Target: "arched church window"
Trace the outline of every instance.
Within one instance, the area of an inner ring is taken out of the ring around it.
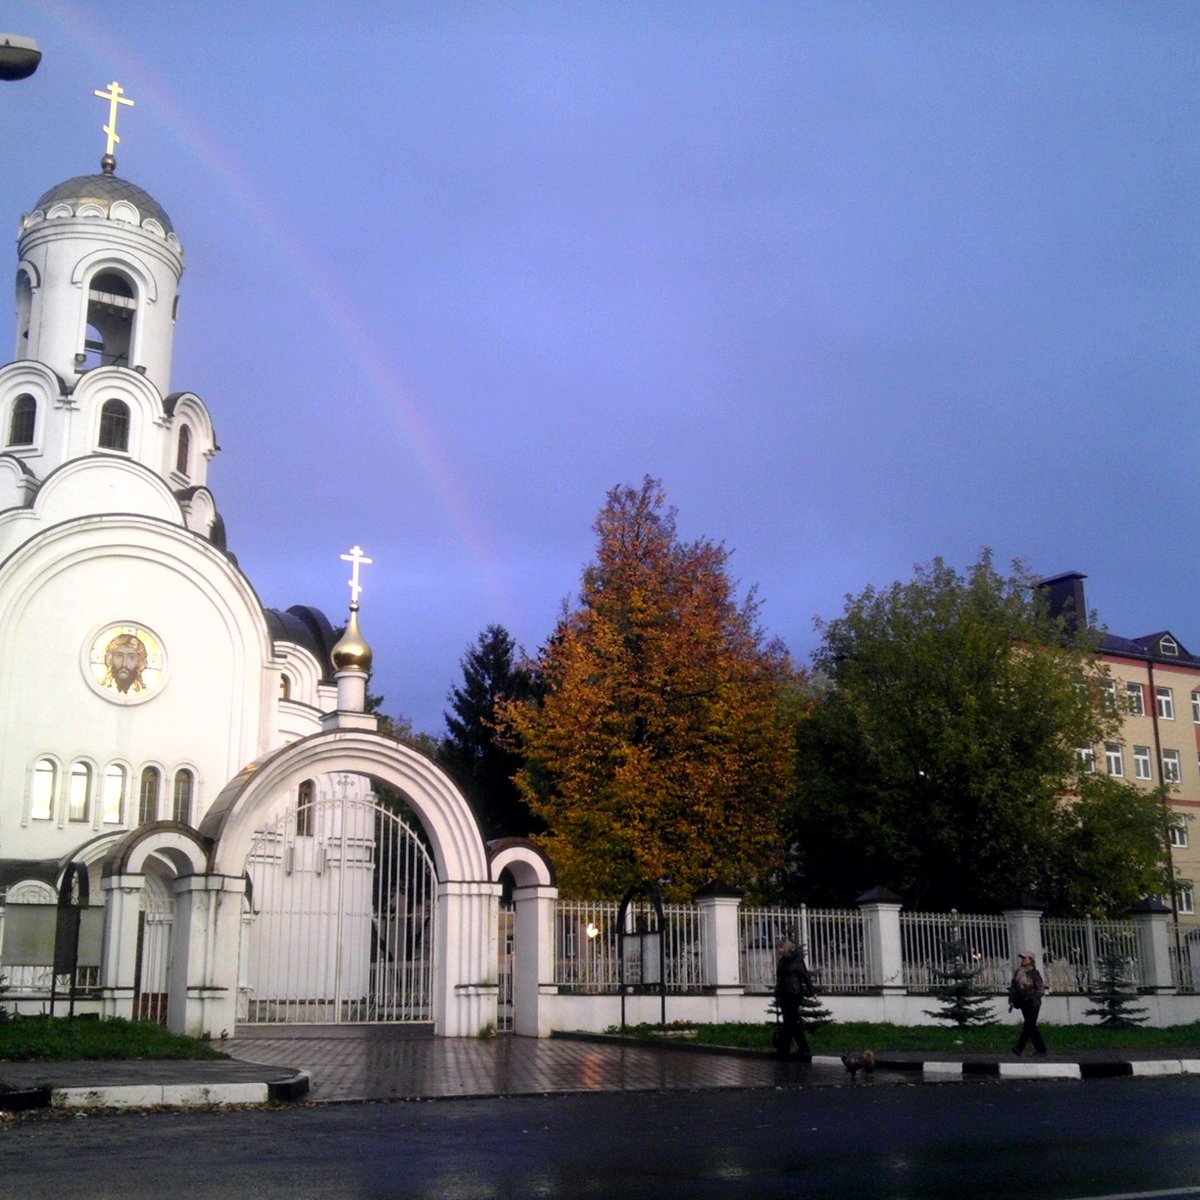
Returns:
[[[73,822],[83,822],[88,820],[91,799],[92,783],[92,769],[87,763],[77,762],[71,766],[68,795],[68,819]]]
[[[191,824],[194,779],[191,771],[187,769],[181,769],[176,772],[174,783],[172,819],[177,822],[185,824]]]
[[[129,444],[130,422],[130,411],[128,405],[118,400],[105,401],[101,411],[98,443],[99,448],[127,452]]]
[[[130,353],[133,340],[133,328],[137,305],[134,290],[129,279],[117,271],[103,271],[92,278],[88,289],[87,330],[84,347],[85,368],[114,365],[131,366]]]
[[[24,394],[17,397],[13,405],[10,422],[8,442],[9,446],[32,445],[34,440],[36,421],[37,403],[33,396]]]
[[[291,697],[291,681],[289,676],[285,674],[281,674],[280,681],[280,700],[289,700]]]
[[[180,427],[177,443],[176,472],[188,477],[189,471],[191,434],[189,427],[185,424]]]
[[[32,309],[32,283],[26,271],[20,271],[17,276],[16,293],[16,308],[18,337],[17,348],[17,357],[22,358],[27,348]]]
[[[36,761],[33,769],[30,814],[33,819],[48,820],[52,818],[54,800],[57,784],[57,768],[55,763],[47,758]]]
[[[123,823],[126,786],[126,771],[121,765],[113,764],[106,769],[103,783],[101,804],[102,810],[102,821],[106,824],[119,824]]]
[[[312,836],[313,830],[313,807],[315,791],[313,780],[305,780],[299,786],[296,819],[296,835],[301,836]]]
[[[161,775],[156,767],[146,767],[142,772],[140,781],[138,823],[144,824],[158,820],[158,812]]]

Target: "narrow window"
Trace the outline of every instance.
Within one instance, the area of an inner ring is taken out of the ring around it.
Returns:
[[[1110,776],[1120,777],[1124,776],[1123,752],[1121,744],[1116,743],[1106,743],[1105,750],[1107,771]]]
[[[280,681],[280,691],[279,695],[281,700],[289,700],[291,697],[291,684],[290,677],[286,674],[281,674]]]
[[[1145,708],[1143,692],[1141,683],[1131,682],[1126,684],[1130,712],[1132,715],[1141,716],[1145,715]]]
[[[1193,719],[1195,723],[1200,724],[1200,691],[1193,691],[1191,694],[1191,703],[1193,715]]]
[[[1093,749],[1089,747],[1077,748],[1077,754],[1080,765],[1080,769],[1082,773],[1092,773],[1095,769],[1095,753]]]
[[[102,819],[104,824],[121,824],[124,819],[124,812],[126,785],[126,773],[124,768],[118,765],[110,765],[105,772],[102,794]]]
[[[1110,679],[1100,681],[1100,698],[1103,711],[1112,713],[1117,711],[1117,699],[1116,682]]]
[[[157,768],[147,767],[142,771],[139,790],[139,800],[138,823],[144,824],[158,820],[158,811],[161,776]]]
[[[1173,696],[1173,690],[1169,687],[1159,686],[1155,688],[1156,696],[1157,713],[1160,719],[1173,720],[1175,715]]]
[[[105,401],[101,411],[98,444],[100,448],[128,452],[130,424],[130,409],[124,402],[117,400]]]
[[[175,774],[173,798],[173,820],[183,824],[190,824],[192,813],[193,775],[188,769],[181,769]]]
[[[179,430],[177,445],[176,471],[185,476],[189,475],[191,433],[188,426],[184,423]]]
[[[91,768],[86,763],[76,762],[71,768],[69,786],[68,811],[68,819],[73,822],[83,822],[88,820],[91,796],[92,778]]]
[[[105,271],[93,277],[88,290],[87,331],[84,348],[85,368],[114,365],[130,366],[130,353],[133,337],[133,325],[137,304],[131,283],[125,276],[113,271]]]
[[[1191,881],[1176,881],[1176,909],[1179,914],[1192,916],[1195,912],[1194,887]]]
[[[24,358],[27,350],[32,309],[32,283],[26,271],[20,271],[17,278],[16,293],[16,304],[18,339],[16,358]]]
[[[1151,754],[1148,746],[1134,745],[1133,750],[1135,777],[1140,780],[1149,780],[1153,779]]]
[[[1179,750],[1165,749],[1162,752],[1162,774],[1163,782],[1177,784],[1181,782],[1181,766]]]
[[[32,445],[34,441],[37,405],[32,395],[24,394],[17,397],[12,408],[8,442],[10,446]]]
[[[314,785],[312,780],[305,780],[299,786],[296,819],[296,835],[301,836],[312,836],[313,830],[313,817]]]
[[[1187,848],[1189,844],[1188,833],[1185,818],[1181,815],[1172,815],[1169,826],[1169,837],[1171,846],[1177,848]]]
[[[30,816],[34,819],[49,820],[53,814],[53,806],[57,783],[57,767],[51,760],[43,759],[35,763],[32,780]]]

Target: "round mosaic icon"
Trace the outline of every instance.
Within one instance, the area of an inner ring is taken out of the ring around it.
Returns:
[[[104,626],[94,636],[85,650],[85,672],[94,689],[106,698],[118,703],[135,703],[149,698],[161,688],[165,674],[165,652],[159,637],[144,626],[134,623],[119,623]]]

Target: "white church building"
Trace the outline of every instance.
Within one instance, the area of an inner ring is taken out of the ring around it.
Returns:
[[[415,1022],[447,1036],[473,1036],[497,1020],[500,872],[515,879],[516,1031],[544,1035],[538,980],[549,978],[554,878],[546,860],[525,842],[486,846],[468,804],[448,776],[421,753],[381,735],[363,705],[372,654],[357,625],[362,551],[353,548],[349,624],[339,641],[327,617],[313,608],[266,609],[229,550],[207,472],[218,449],[210,410],[196,394],[171,388],[171,361],[184,249],[167,211],[152,195],[117,175],[112,133],[100,172],[69,179],[46,190],[20,219],[15,274],[16,316],[13,360],[0,369],[0,987],[0,1004],[35,1012],[73,985],[76,1011],[157,1018],[177,1031],[221,1037],[245,1023]],[[54,933],[63,881],[79,879],[80,933],[74,980],[55,974]]]

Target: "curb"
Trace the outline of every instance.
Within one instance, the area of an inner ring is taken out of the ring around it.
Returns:
[[[308,1093],[310,1085],[309,1072],[299,1071],[288,1079],[272,1082],[212,1084],[181,1084],[123,1085],[88,1087],[46,1087],[0,1093],[0,1112],[28,1111],[39,1108],[78,1109],[121,1109],[159,1107],[184,1108],[204,1108],[296,1102]]]

